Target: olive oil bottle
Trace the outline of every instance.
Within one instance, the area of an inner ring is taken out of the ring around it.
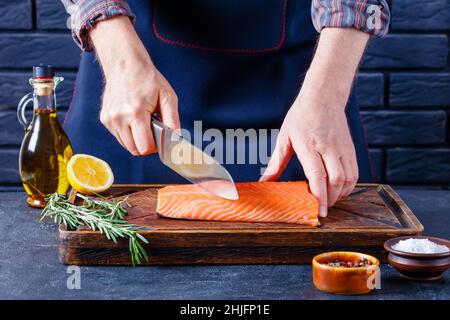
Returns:
[[[55,76],[55,69],[51,66],[40,65],[33,67],[33,76],[29,81],[33,88],[33,92],[23,97],[18,106],[18,118],[25,130],[25,135],[21,146],[19,158],[19,168],[21,180],[24,188],[28,195],[27,202],[31,207],[45,207],[45,197],[49,194],[56,192],[64,194],[68,191],[69,183],[66,174],[66,166],[73,153],[69,139],[58,121],[56,107],[55,88],[64,78]],[[26,120],[25,107],[33,101],[33,117],[30,123]]]

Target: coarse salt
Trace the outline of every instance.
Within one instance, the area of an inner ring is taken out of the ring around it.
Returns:
[[[427,254],[440,253],[448,252],[449,248],[444,245],[440,245],[433,242],[428,239],[408,238],[410,239],[402,240],[392,246],[393,249],[404,252],[413,253],[423,253]]]

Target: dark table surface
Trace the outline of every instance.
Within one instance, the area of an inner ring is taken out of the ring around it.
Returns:
[[[26,205],[24,192],[2,192],[0,203],[0,299],[450,299],[450,271],[440,281],[433,283],[423,283],[404,280],[390,265],[382,265],[381,288],[370,295],[356,296],[341,296],[323,293],[313,287],[310,265],[248,265],[226,266],[172,266],[132,267],[81,267],[81,289],[67,289],[67,267],[58,263],[57,256],[57,227],[50,223],[38,223],[40,210],[30,208]],[[400,195],[410,207],[425,227],[424,234],[450,239],[450,191],[398,189]]]

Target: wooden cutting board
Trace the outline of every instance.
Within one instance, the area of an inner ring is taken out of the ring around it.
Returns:
[[[128,195],[128,202],[132,207],[128,209],[128,222],[148,228],[141,232],[149,242],[146,248],[150,257],[148,265],[215,264],[297,264],[310,263],[313,256],[322,252],[338,250],[350,250],[372,254],[384,261],[386,257],[383,248],[383,242],[392,237],[408,235],[420,235],[423,231],[423,226],[389,185],[360,184],[349,198],[339,202],[329,210],[328,217],[320,219],[321,227],[313,227],[282,223],[223,222],[178,220],[159,217],[155,212],[159,185],[115,185],[106,193],[118,199]],[[59,227],[59,259],[61,263],[79,265],[130,265],[131,261],[126,240],[114,243],[98,232],[84,229],[69,232],[63,225]]]

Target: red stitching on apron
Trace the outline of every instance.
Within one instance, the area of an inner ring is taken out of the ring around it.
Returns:
[[[153,15],[152,28],[155,35],[158,39],[168,44],[175,45],[192,48],[204,51],[215,52],[241,53],[247,54],[252,53],[265,53],[275,51],[281,48],[285,41],[286,33],[287,0],[284,0],[283,6],[282,29],[281,37],[279,43],[275,46],[270,48],[258,49],[227,48],[219,49],[221,48],[215,48],[207,47],[186,42],[177,40],[172,40],[165,37],[161,35],[157,29],[156,24],[157,1],[154,2],[153,9]]]

